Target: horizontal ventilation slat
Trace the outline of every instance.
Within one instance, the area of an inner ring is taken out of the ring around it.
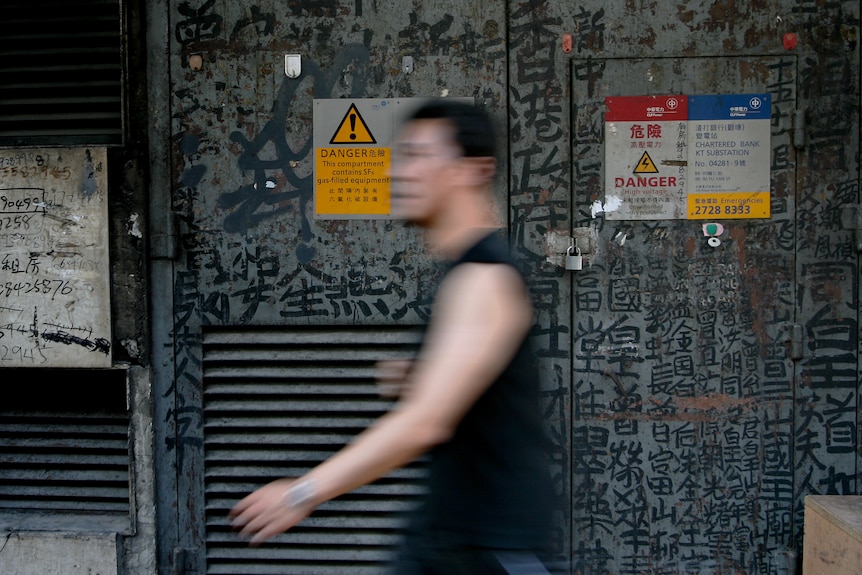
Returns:
[[[301,401],[291,401],[287,399],[280,401],[272,401],[271,405],[267,405],[267,411],[276,413],[283,412],[287,413],[312,411],[318,414],[322,409],[338,413],[349,411],[361,416],[368,411],[378,412],[383,411],[390,402],[380,401],[371,401],[361,398],[348,398],[344,399],[324,401],[312,399]],[[244,407],[249,410],[254,409],[245,401],[228,401],[224,406],[220,406],[220,411],[230,411]]]
[[[60,491],[56,483],[37,482],[30,488],[17,488],[7,490],[5,485],[0,484],[0,510],[20,512],[25,500],[27,512],[50,511],[58,513],[70,511],[99,513],[112,512],[128,514],[128,487],[119,480],[113,485],[95,485],[82,482],[64,482],[69,491]]]
[[[383,548],[375,549],[357,542],[353,544],[349,543],[328,548],[327,561],[338,561],[343,562],[350,561],[359,563],[364,562],[378,562],[387,558],[385,546],[390,540],[382,540]],[[319,551],[310,545],[294,546],[275,548],[268,556],[269,560],[281,562],[308,561],[315,561],[319,559]],[[260,552],[253,549],[245,550],[240,548],[224,554],[212,553],[207,555],[214,559],[221,557],[234,560],[240,559],[259,560]]]
[[[352,516],[343,514],[331,515],[322,512],[314,514],[305,520],[290,533],[297,533],[291,536],[297,540],[305,538],[307,533],[339,533],[360,530],[383,533],[399,531],[401,525],[399,516],[390,514],[378,515],[367,513]],[[220,545],[211,549],[216,552],[220,547],[234,547],[238,542],[236,533],[231,530],[225,529],[217,530],[213,529],[208,540],[216,542]]]
[[[247,377],[260,378],[276,378],[280,379],[293,378],[324,378],[328,379],[335,376],[347,378],[356,377],[367,379],[373,377],[374,371],[373,366],[366,366],[358,369],[349,365],[332,364],[328,369],[320,366],[311,366],[302,364],[302,359],[285,366],[253,365],[245,367],[235,364],[228,366],[212,366],[209,375],[214,378],[234,378],[238,379]]]
[[[208,353],[205,359],[212,363],[223,362],[278,361],[283,361],[287,359],[313,364],[323,360],[331,360],[333,354],[331,350],[311,349],[305,350],[301,358],[296,358],[296,347],[271,347],[255,346],[249,349],[240,348],[232,349],[219,349]],[[378,349],[358,349],[352,346],[346,346],[339,351],[338,361],[346,363],[357,362],[373,362],[392,355],[398,351],[382,347]]]
[[[97,419],[93,418],[73,419],[58,417],[53,417],[48,421],[36,414],[23,417],[15,417],[7,415],[0,419],[0,438],[11,440],[17,437],[30,438],[37,436],[48,436],[53,437],[82,435],[93,436],[102,436],[116,439],[120,436],[119,431],[125,429],[126,422],[124,418],[118,418],[111,420]],[[31,424],[38,424],[38,430],[25,431],[19,426],[24,422]]]
[[[7,456],[0,458],[0,477],[4,476],[6,469],[18,469],[36,466],[60,465],[70,468],[78,468],[97,464],[101,467],[110,467],[125,468],[128,464],[128,452],[113,451],[113,454],[94,450],[93,455],[85,456],[74,454],[51,452],[36,454],[31,454],[24,452],[17,454],[13,457]]]
[[[100,79],[89,77],[84,79],[70,80],[59,78],[51,78],[43,81],[42,87],[48,90],[65,90],[67,96],[71,97],[73,102],[78,102],[82,98],[87,98],[89,92],[102,87],[103,96],[95,96],[111,102],[115,99],[105,92],[114,85],[114,81],[107,79]],[[29,84],[9,82],[0,86],[0,101],[6,102],[8,98],[25,97],[32,92]],[[37,97],[47,97],[44,93]],[[56,100],[48,96],[52,102]]]
[[[403,346],[407,350],[421,342],[421,332],[414,327],[394,328],[364,326],[346,329],[342,327],[298,329],[286,334],[284,330],[262,329],[246,333],[231,330],[213,331],[207,333],[207,348],[225,347],[232,348],[262,345],[300,345],[304,346],[315,344],[331,349],[341,345],[355,346],[361,342],[366,347]]]
[[[336,506],[358,499],[377,499],[390,496],[394,493],[419,495],[423,490],[416,480],[421,478],[421,471],[415,470],[405,472],[398,477],[388,475],[377,482],[361,487],[326,504]],[[213,486],[213,477],[210,477],[210,485],[208,492],[211,504],[218,501],[232,505],[233,490],[229,491],[219,492],[217,488]],[[244,488],[250,491],[256,488],[259,484],[246,481],[232,483],[232,489]],[[231,477],[223,478],[229,481]]]
[[[340,449],[393,405],[392,400],[379,397],[374,380],[376,360],[414,357],[423,336],[419,326],[305,326],[280,328],[205,328],[203,349],[205,471],[207,514],[207,573],[261,574],[270,573],[380,574],[407,511],[413,507],[422,492],[423,460],[392,472],[376,482],[324,504],[299,526],[258,548],[249,549],[231,529],[227,513],[238,500],[261,485],[278,477],[299,476]]]
[[[30,382],[19,387],[16,396],[0,403],[0,523],[10,516],[15,518],[12,524],[19,524],[27,518],[39,517],[49,522],[52,517],[67,519],[72,515],[86,525],[116,524],[119,520],[129,524],[130,488],[129,416],[127,412],[125,370],[88,370],[71,375],[63,370],[7,369],[4,374],[12,380]],[[77,385],[69,385],[72,377]]]
[[[4,2],[3,17],[0,21],[0,75],[4,79],[0,88],[0,146],[70,146],[87,144],[110,145],[122,144],[123,135],[123,30],[119,0],[109,0],[97,2],[70,0],[66,2]]]
[[[214,497],[226,492],[230,498],[234,496],[237,490],[248,492],[259,486],[260,480],[251,482],[250,477],[263,477],[274,473],[272,466],[265,469],[248,465],[232,467],[227,461],[215,468],[211,466],[208,475],[210,481],[209,494]],[[377,484],[383,484],[387,482],[397,483],[402,479],[413,484],[423,476],[423,471],[417,466],[413,467],[410,466],[392,471],[385,477],[380,479]],[[284,465],[282,461],[282,466],[275,471],[276,475],[290,477],[307,470],[303,467]],[[221,493],[218,488],[223,488],[230,483],[230,489]],[[247,472],[251,475],[246,476],[238,475],[243,472]],[[239,481],[238,477],[242,479],[246,481]]]
[[[28,513],[36,513],[60,515],[74,514],[86,521],[95,516],[109,516],[114,519],[124,517],[128,525],[128,504],[122,500],[109,501],[101,500],[91,501],[85,504],[79,500],[71,498],[65,499],[57,499],[49,500],[35,500],[28,507]],[[0,514],[15,512],[18,517],[19,505],[7,505],[5,501],[0,500]]]
[[[208,394],[213,395],[217,394],[221,397],[229,397],[244,398],[250,396],[267,395],[288,396],[292,395],[303,396],[310,394],[343,395],[352,395],[364,397],[377,397],[377,390],[366,385],[357,385],[353,382],[336,379],[319,377],[312,380],[305,378],[299,381],[254,381],[249,378],[227,382],[221,382],[213,381],[208,388]],[[364,379],[372,376],[369,372]]]
[[[295,562],[296,570],[287,573],[301,573],[305,575],[380,575],[380,568],[358,566],[351,564],[344,566],[334,565],[322,566],[316,563],[305,565]],[[252,564],[245,562],[243,572],[258,575],[282,575],[286,572],[276,565],[266,564]],[[214,563],[208,568],[207,573],[211,575],[234,575],[239,572],[234,564],[223,565]]]
[[[236,410],[222,409],[211,403],[206,404],[212,407],[217,419],[206,423],[207,427],[211,429],[215,426],[222,427],[229,427],[234,429],[243,428],[247,431],[256,429],[261,430],[259,418],[256,425],[252,415],[267,418],[269,429],[290,428],[354,428],[358,426],[364,427],[374,419],[367,414],[363,413],[359,406],[354,410],[343,413],[333,409],[328,405],[310,402],[303,405],[292,406],[291,413],[277,413],[263,406],[250,402],[245,406],[243,418],[232,414],[228,417],[222,417],[222,413],[229,412],[236,413]]]
[[[23,469],[18,468],[8,469],[0,468],[0,484],[6,484],[13,480],[26,485],[25,489],[29,489],[34,483],[51,484],[59,484],[63,482],[73,482],[80,484],[102,482],[106,483],[113,482],[125,482],[127,478],[127,469],[121,465],[98,465],[90,463],[85,466],[71,466],[60,469]],[[11,487],[10,492],[15,489]]]
[[[258,575],[282,575],[286,573],[292,575],[298,573],[305,575],[382,575],[379,567],[366,567],[350,562],[343,565],[335,564],[326,564],[322,565],[318,562],[304,563],[297,561],[291,561],[292,570],[287,571],[278,563],[263,563],[247,561],[242,564],[241,572],[236,564],[230,563],[224,564],[212,563],[206,572],[211,575],[235,575],[239,573],[248,573]]]

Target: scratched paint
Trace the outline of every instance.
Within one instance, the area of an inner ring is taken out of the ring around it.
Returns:
[[[430,294],[427,279],[433,271],[415,231],[396,222],[315,221],[311,216],[312,174],[311,119],[313,98],[473,96],[491,110],[508,143],[499,188],[518,255],[531,275],[548,428],[554,443],[559,509],[556,559],[579,574],[701,573],[790,574],[789,552],[801,550],[803,497],[811,493],[857,493],[858,269],[852,231],[841,226],[842,206],[858,203],[859,3],[774,0],[738,10],[722,3],[600,2],[419,2],[395,12],[377,2],[222,2],[199,0],[172,3],[170,102],[174,166],[171,210],[180,218],[182,252],[175,275],[174,326],[180,460],[190,461],[188,483],[201,495],[200,330],[208,324],[393,323],[427,320]],[[771,145],[772,218],[761,222],[724,221],[720,246],[710,246],[698,222],[606,221],[619,204],[603,196],[603,102],[606,95],[762,93],[773,97]],[[589,227],[598,239],[581,272],[570,274],[547,261],[545,237]],[[178,522],[189,526],[189,547],[202,538],[203,498],[192,498]],[[302,53],[302,74],[294,80],[283,76],[283,54]],[[807,108],[806,143],[795,148],[794,113]],[[792,357],[788,334],[798,325],[804,335],[801,358]],[[787,31],[800,39],[791,53],[781,41]],[[564,33],[573,34],[570,54],[560,48]],[[413,73],[401,70],[404,55],[414,58]],[[192,56],[200,56],[200,69],[189,67]]]

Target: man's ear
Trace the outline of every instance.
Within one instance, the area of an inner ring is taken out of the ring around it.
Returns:
[[[469,184],[473,186],[483,186],[492,183],[496,174],[497,166],[496,158],[486,156],[484,157],[470,157],[462,158],[468,165],[470,169],[470,180]]]

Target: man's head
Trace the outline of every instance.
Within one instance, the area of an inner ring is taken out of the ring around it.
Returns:
[[[447,212],[454,209],[469,209],[471,202],[487,199],[479,197],[488,191],[496,170],[495,131],[488,115],[481,108],[459,101],[440,99],[426,102],[410,115],[401,130],[396,143],[391,175],[393,186],[392,206],[394,215],[426,227],[439,223]]]
[[[441,99],[436,99],[421,106],[410,116],[408,121],[420,120],[424,119],[431,120],[435,119],[448,121],[453,130],[452,139],[462,150],[462,155],[466,157],[495,157],[496,134],[490,119],[486,112],[477,106],[462,101]]]

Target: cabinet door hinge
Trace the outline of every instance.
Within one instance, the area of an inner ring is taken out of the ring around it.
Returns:
[[[793,146],[798,149],[805,147],[807,138],[806,117],[806,111],[803,109],[799,109],[794,112],[793,119]]]
[[[788,326],[789,356],[791,360],[796,361],[803,359],[803,344],[804,335],[803,326],[799,324],[791,324]]]

